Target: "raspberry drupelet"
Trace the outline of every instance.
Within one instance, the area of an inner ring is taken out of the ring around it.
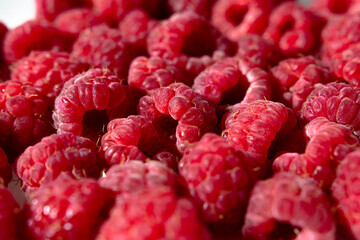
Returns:
[[[29,236],[39,240],[52,239],[66,239],[70,240],[89,239],[94,239],[102,222],[106,220],[109,212],[114,202],[114,194],[109,190],[100,187],[96,180],[85,178],[77,180],[63,174],[54,181],[48,183],[29,194],[28,203],[26,207],[27,218],[26,222],[27,230]]]
[[[341,83],[333,82],[335,83],[321,84],[316,84],[314,89],[308,97],[302,108],[301,117],[306,121],[310,121],[318,117],[324,117],[332,121],[343,125],[353,131],[356,136],[360,136],[360,88],[356,86],[355,87],[345,83]]]
[[[65,83],[64,87],[55,101],[55,109],[53,115],[54,123],[58,133],[65,133],[67,132],[88,137],[96,142],[98,137],[102,135],[103,127],[108,121],[119,117],[123,117],[128,113],[130,104],[130,98],[126,97],[129,90],[116,75],[105,69],[100,69],[96,68],[77,75]]]
[[[54,132],[51,119],[51,108],[47,103],[43,94],[31,86],[25,86],[21,83],[11,80],[0,84],[0,145],[5,150],[8,155],[10,162],[27,147],[36,143],[44,137],[49,135]]]
[[[75,178],[91,177],[96,178],[100,177],[101,171],[108,166],[107,165],[104,159],[99,155],[96,144],[89,139],[74,135],[70,133],[65,133],[61,134],[56,134],[43,138],[40,142],[33,146],[28,147],[18,158],[16,170],[17,174],[22,180],[24,185],[31,188],[37,188],[57,178],[60,174],[64,172]]]
[[[205,221],[214,225],[226,224],[234,227],[239,225],[243,218],[245,211],[249,193],[254,181],[251,171],[253,170],[248,167],[248,163],[252,160],[250,155],[248,155],[244,152],[236,151],[225,139],[218,135],[211,133],[207,133],[202,137],[200,141],[193,144],[188,147],[185,152],[179,163],[179,172],[185,181],[190,194],[197,203]]]
[[[188,144],[198,141],[203,134],[210,131],[215,131],[217,122],[216,111],[214,105],[195,92],[189,87],[181,83],[174,83],[166,87],[159,88],[152,92],[150,96],[145,96],[140,99],[138,107],[139,114],[144,116],[153,123],[155,127],[162,128],[162,132],[166,126],[166,122],[177,121],[175,137],[176,137],[176,144],[179,151],[182,153]],[[168,134],[173,134],[172,132],[168,131]]]
[[[9,63],[13,63],[26,56],[33,50],[70,50],[71,46],[71,42],[60,32],[54,27],[50,24],[46,22],[38,20],[30,20],[12,29],[6,34],[3,45],[3,56],[5,60]]]
[[[115,205],[110,212],[110,216],[106,222],[102,225],[96,240],[105,240],[126,239],[130,240],[161,239],[173,240],[177,239],[200,240],[198,239],[210,240],[211,236],[206,227],[200,219],[198,215],[198,210],[193,202],[186,198],[177,198],[172,190],[166,187],[147,189],[136,194],[132,194],[125,198],[118,198]]]
[[[18,61],[12,71],[10,79],[18,81],[25,85],[33,86],[44,94],[48,98],[50,106],[53,106],[55,99],[60,93],[64,83],[74,76],[84,71],[89,67],[88,65],[75,60],[69,60],[70,56],[69,53],[52,51],[33,51],[27,56]]]
[[[360,147],[359,139],[348,129],[341,125],[330,121],[322,116],[313,120],[305,127],[307,137],[310,139],[306,146],[305,152],[301,154],[297,153],[286,153],[276,158],[273,163],[273,167],[274,171],[286,171],[308,178],[314,178],[321,188],[328,189],[335,177],[335,173],[338,163],[342,161],[346,154],[352,151],[357,147]]]
[[[265,239],[313,239],[334,240],[336,229],[332,210],[330,200],[326,194],[311,179],[307,179],[288,173],[279,173],[266,180],[258,181],[252,191],[245,217],[245,223],[243,227],[243,237],[246,239],[256,239],[260,240]]]
[[[270,13],[272,9],[273,5],[271,0],[218,0],[214,5],[212,12],[211,20],[212,24],[216,27],[226,36],[231,40],[236,41],[243,36],[247,34],[262,34],[267,25],[269,18]]]
[[[356,239],[360,239],[360,222],[358,217],[359,211],[359,195],[358,186],[359,182],[360,160],[360,148],[359,148],[347,155],[343,161],[339,165],[337,169],[336,179],[334,181],[331,189],[333,198],[337,200],[337,218],[342,227],[348,230],[352,234],[351,238]]]
[[[71,57],[77,60],[87,63],[96,68],[107,68],[116,74],[121,78],[126,79],[130,63],[136,56],[137,52],[132,45],[126,42],[120,31],[121,30],[111,28],[106,25],[99,25],[97,26],[87,28],[79,34],[78,38],[75,42],[71,53]]]

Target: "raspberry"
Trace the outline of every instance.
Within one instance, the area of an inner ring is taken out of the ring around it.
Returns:
[[[70,133],[65,133],[63,134],[54,134],[44,138],[40,142],[33,146],[29,147],[21,154],[17,160],[17,175],[22,179],[24,184],[29,187],[39,187],[55,179],[63,172],[65,172],[76,178],[87,177],[99,178],[101,172],[106,166],[105,162],[98,153],[96,144],[89,139],[74,135]]]
[[[313,11],[319,13],[323,16],[325,16],[328,18],[332,18],[334,14],[335,15],[339,15],[346,14],[352,6],[358,3],[360,1],[356,0],[347,0],[343,1],[337,0],[317,0],[310,2],[309,8]]]
[[[148,51],[151,56],[157,56],[172,60],[173,59],[183,56],[199,58],[206,55],[211,56],[217,50],[230,54],[233,49],[233,44],[223,36],[205,19],[195,13],[190,11],[179,13],[175,13],[168,19],[159,24],[153,31],[151,31],[147,40]]]
[[[274,171],[288,171],[303,177],[312,177],[325,189],[330,186],[335,177],[335,171],[338,163],[345,157],[347,153],[360,146],[359,140],[350,130],[339,124],[331,122],[328,119],[320,117],[313,120],[305,127],[307,135],[310,139],[303,154],[293,153],[286,153],[278,157],[274,160],[273,167]]]
[[[177,172],[178,168],[178,161],[179,163],[178,155],[177,157],[174,153],[167,151],[160,151],[154,155],[152,159],[160,162],[167,166],[169,168]]]
[[[73,45],[73,49],[71,56],[76,59],[89,64],[94,67],[107,68],[122,78],[126,78],[129,66],[132,60],[135,56],[135,53],[131,45],[125,42],[124,39],[119,30],[111,28],[105,25],[93,26],[95,27],[88,28],[81,32],[78,38]]]
[[[119,29],[124,38],[124,40],[146,50],[146,41],[148,34],[158,25],[158,21],[150,18],[144,10],[140,9],[136,9],[128,13],[124,18],[119,24]]]
[[[245,224],[243,227],[243,233],[245,238],[254,239],[296,239],[326,239],[335,239],[335,233],[336,229],[330,202],[327,196],[312,180],[303,178],[289,173],[279,173],[269,179],[257,182],[252,192],[245,217]],[[289,227],[291,230],[286,231]]]
[[[196,93],[187,86],[181,83],[175,83],[168,86],[157,89],[149,96],[145,96],[140,99],[138,108],[139,114],[144,116],[151,121],[157,126],[163,127],[169,117],[178,122],[176,129],[176,145],[180,152],[183,152],[188,144],[199,140],[204,133],[215,130],[217,120],[215,108],[212,104]]]
[[[3,43],[6,33],[7,35],[8,30],[6,26],[7,25],[4,25],[1,21],[0,24],[0,49],[3,49]],[[3,61],[2,52],[1,50],[0,52],[0,62],[2,62]]]
[[[297,115],[299,115],[303,104],[306,100],[307,96],[311,93],[316,83],[324,83],[329,82],[333,79],[328,68],[317,62],[315,58],[311,56],[305,56],[307,57],[289,58],[282,61],[276,66],[271,69],[270,77],[273,91],[272,94],[272,99],[282,102],[293,109]]]
[[[30,194],[29,199],[26,224],[30,235],[36,239],[67,239],[71,240],[80,239],[94,239],[101,224],[107,218],[108,212],[112,205],[114,197],[112,192],[106,189],[100,187],[96,180],[84,178],[76,180],[63,174],[59,176],[56,180],[46,184]]]
[[[178,181],[176,173],[163,164],[159,162],[155,161],[149,161],[145,163],[140,161],[134,160],[125,163],[121,165],[114,165],[106,172],[106,176],[99,179],[99,183],[101,187],[113,190],[117,194],[125,195],[132,194],[143,191],[147,189],[151,190],[155,188],[164,187],[168,187],[176,191],[178,186]]]
[[[82,63],[69,59],[70,55],[65,52],[43,51],[32,51],[29,56],[23,58],[17,62],[11,73],[11,78],[24,84],[33,86],[43,93],[49,100],[49,104],[53,105],[55,98],[59,95],[64,83],[77,74],[82,72],[88,68],[87,64]]]
[[[210,234],[198,217],[197,210],[194,204],[189,200],[185,198],[176,198],[172,190],[167,188],[154,188],[139,192],[138,194],[133,194],[126,198],[119,198],[116,204],[110,212],[110,218],[102,225],[97,238],[99,240],[105,240],[126,239],[130,240],[153,239],[169,239],[167,240],[184,239],[194,240],[202,239],[206,240],[211,238]]]
[[[360,222],[358,217],[359,211],[358,204],[359,206],[359,190],[358,192],[359,177],[358,173],[360,169],[360,148],[347,155],[343,161],[340,164],[337,169],[336,179],[334,181],[332,187],[332,196],[337,200],[338,222],[351,232],[353,239],[359,239],[360,233]]]
[[[143,0],[134,0],[130,1],[126,0],[93,0],[94,9],[95,13],[103,18],[107,19],[108,21],[116,23],[120,21],[127,13],[134,9],[138,8],[142,6]]]
[[[241,222],[246,206],[247,198],[253,182],[252,177],[246,163],[248,156],[242,152],[238,152],[227,143],[222,137],[212,133],[207,133],[202,137],[200,141],[189,146],[180,161],[179,166],[179,172],[186,182],[188,188],[191,195],[197,203],[205,221],[214,224],[225,223],[235,226]]]
[[[269,19],[269,24],[263,34],[264,38],[272,40],[279,45],[279,47],[284,54],[288,56],[295,56],[299,54],[303,54],[310,53],[315,50],[320,40],[317,36],[321,29],[322,23],[318,17],[295,2],[284,2],[275,8],[272,12]]]
[[[58,15],[55,19],[54,22],[54,26],[63,33],[66,34],[73,36],[74,40],[78,37],[79,33],[84,30],[88,27],[91,27],[103,23],[103,20],[95,15],[92,10],[91,10],[87,8],[75,8],[63,12]]]
[[[42,19],[50,21],[53,21],[56,17],[56,16],[62,12],[70,9],[76,7],[85,7],[85,6],[89,7],[92,5],[91,0],[35,0],[36,8],[36,18],[38,19]]]
[[[58,30],[49,24],[45,22],[37,20],[30,20],[13,29],[11,29],[5,37],[3,45],[3,52],[5,60],[9,63],[13,63],[22,58],[28,55],[31,51],[36,50],[67,50],[71,47],[66,37],[61,34]]]
[[[247,34],[261,34],[266,27],[269,16],[272,6],[272,2],[268,0],[257,0],[253,1],[247,0],[218,0],[214,5],[212,14],[211,18],[212,24],[216,27],[226,36],[233,41],[237,41],[241,37]]]
[[[205,98],[217,104],[221,101],[221,103],[229,103],[221,97],[231,97],[231,103],[236,103],[240,101],[242,96],[241,92],[244,92],[243,88],[247,89],[243,101],[246,102],[250,102],[259,99],[270,98],[270,85],[267,72],[257,67],[251,68],[243,61],[232,58],[227,58],[216,63],[209,67],[196,77],[194,81],[193,89]],[[236,87],[237,96],[227,93],[227,91],[234,87]]]
[[[3,185],[8,186],[8,185],[11,181],[13,176],[12,173],[12,168],[10,164],[8,163],[8,159],[6,154],[4,150],[1,147],[0,150],[0,184]]]
[[[168,0],[168,2],[170,9],[174,12],[181,12],[190,10],[198,14],[207,18],[211,17],[211,12],[213,4],[216,0]]]
[[[20,239],[20,224],[22,224],[21,219],[20,208],[18,204],[14,198],[9,190],[5,186],[0,185],[0,223],[1,227],[0,232],[0,238],[10,240],[16,240]]]
[[[326,84],[316,84],[314,89],[308,97],[306,101],[303,105],[301,117],[308,122],[318,117],[323,117],[327,118],[331,121],[341,124],[352,130],[355,135],[360,136],[360,104],[359,99],[360,89],[357,87],[353,87],[344,83],[330,83]]]
[[[266,159],[268,150],[277,133],[280,131],[283,126],[287,126],[289,120],[293,122],[294,118],[290,117],[289,111],[283,104],[275,102],[263,100],[257,100],[250,103],[244,103],[236,105],[233,108],[225,117],[225,129],[223,132],[223,137],[237,150],[241,150],[252,153],[259,154],[259,158],[255,165],[260,166],[264,164]]]
[[[175,82],[182,82],[186,83],[189,82],[186,73],[180,69],[174,64],[167,62],[166,60],[159,57],[152,57],[148,58],[144,56],[141,56],[134,59],[131,64],[129,69],[128,84],[135,87],[139,88],[145,91],[149,91],[154,90],[161,87],[165,87]]]
[[[102,131],[100,128],[110,120],[118,117],[122,117],[126,114],[129,104],[127,96],[127,89],[118,77],[106,69],[100,69],[96,68],[77,75],[66,82],[60,94],[55,101],[55,109],[53,115],[54,123],[58,133],[63,133],[67,132],[88,137],[96,142]]]
[[[14,159],[12,158],[15,157],[27,147],[36,143],[44,137],[49,135],[54,132],[51,123],[51,110],[49,106],[46,102],[44,96],[33,87],[29,86],[24,86],[20,83],[12,80],[0,84],[0,145],[5,149],[11,163]]]

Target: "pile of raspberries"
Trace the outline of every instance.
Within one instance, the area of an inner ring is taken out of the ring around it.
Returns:
[[[360,0],[311,0],[306,3],[289,0],[33,0],[36,7],[35,18],[11,29],[0,23],[0,240],[232,240],[360,240]],[[24,202],[12,195],[21,192]]]

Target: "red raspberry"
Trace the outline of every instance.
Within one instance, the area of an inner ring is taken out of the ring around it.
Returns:
[[[181,56],[192,57],[212,56],[215,51],[218,50],[223,51],[230,54],[233,49],[233,44],[223,36],[205,19],[195,13],[190,11],[179,13],[175,13],[168,19],[159,24],[153,31],[151,31],[147,40],[148,51],[151,56],[157,56],[172,60]]]
[[[46,184],[30,194],[28,206],[28,218],[26,222],[30,236],[40,240],[44,239],[67,239],[71,240],[88,239],[95,239],[99,227],[106,218],[114,200],[113,192],[100,187],[96,180],[84,178],[77,180],[62,174],[56,180]]]
[[[0,150],[0,185],[3,185],[8,186],[8,185],[11,181],[13,176],[12,173],[12,168],[10,164],[8,163],[8,159],[6,154],[4,150],[1,147]]]
[[[193,89],[205,98],[217,104],[221,101],[221,103],[232,103],[240,102],[243,96],[243,102],[249,102],[260,99],[270,98],[270,84],[267,73],[263,70],[257,67],[252,68],[244,61],[233,58],[227,58],[221,61],[220,61],[209,67],[196,77],[194,81]],[[237,96],[226,91],[232,91],[232,87],[236,87]],[[240,92],[245,92],[244,89],[247,89],[244,96]],[[232,99],[225,99],[230,97]]]
[[[303,154],[293,153],[286,153],[278,157],[274,160],[273,167],[274,171],[288,171],[303,177],[312,177],[325,189],[329,187],[335,177],[335,171],[338,163],[344,158],[347,153],[360,146],[359,140],[350,130],[339,124],[334,123],[323,117],[320,117],[313,120],[305,127],[307,136],[310,139]]]
[[[144,10],[140,9],[137,9],[130,12],[125,16],[123,20],[119,22],[119,29],[124,38],[124,40],[146,50],[146,40],[149,33],[158,25],[158,21],[150,18]]]
[[[311,10],[328,18],[334,18],[334,15],[340,15],[348,13],[349,10],[355,5],[359,3],[359,1],[357,0],[315,0],[310,2],[310,6],[309,7]]]
[[[223,137],[237,150],[241,150],[259,155],[257,161],[254,165],[260,166],[264,164],[266,159],[268,150],[277,133],[285,126],[292,125],[287,122],[290,121],[296,121],[296,118],[290,117],[291,112],[283,104],[265,100],[259,100],[249,103],[244,103],[236,105],[233,108],[225,117],[225,129],[223,132]]]
[[[316,84],[314,89],[308,97],[306,102],[303,104],[302,113],[302,118],[307,121],[311,121],[317,117],[324,117],[333,122],[339,123],[352,130],[355,135],[360,136],[360,102],[359,98],[360,94],[360,89],[357,87],[353,87],[344,83],[330,83],[326,84]]]
[[[22,217],[20,213],[20,208],[18,204],[8,189],[0,184],[0,225],[1,225],[0,232],[0,239],[13,240],[20,240],[20,223],[22,226]]]
[[[321,30],[322,24],[321,20],[314,14],[295,2],[284,2],[275,8],[272,12],[269,19],[269,24],[263,35],[266,39],[270,39],[279,44],[279,47],[284,54],[288,56],[295,56],[302,54],[310,53],[315,50],[320,40],[318,37]]]
[[[127,96],[127,89],[116,75],[110,72],[106,69],[99,69],[95,68],[78,75],[66,82],[60,94],[55,101],[55,109],[53,115],[54,123],[58,133],[63,133],[67,132],[88,137],[96,142],[103,130],[102,128],[108,121],[118,117],[122,117],[127,114],[129,104]]]
[[[276,66],[271,69],[270,76],[273,91],[272,94],[272,99],[282,102],[293,109],[297,115],[300,115],[301,108],[307,97],[312,91],[316,83],[324,83],[329,82],[333,79],[328,68],[319,63],[313,56],[306,56],[305,57],[293,58],[289,58],[282,61]]]
[[[148,58],[144,56],[141,56],[134,59],[131,64],[129,69],[128,84],[135,87],[139,88],[145,91],[149,91],[154,90],[161,87],[165,87],[175,82],[180,82],[189,83],[188,75],[174,64],[171,63],[159,57],[152,57]]]
[[[88,68],[88,65],[80,62],[69,59],[70,55],[65,52],[43,51],[32,51],[29,56],[25,57],[18,61],[12,71],[11,76],[12,79],[20,82],[25,85],[29,85],[33,86],[43,93],[49,100],[49,104],[52,106],[55,99],[59,94],[65,82],[77,74],[82,72]]]
[[[1,21],[0,24],[0,49],[3,49],[3,43],[6,33],[7,35],[8,30],[6,26],[7,25],[4,25]],[[1,50],[0,53],[0,61],[3,61],[2,52]]]
[[[93,1],[94,9],[95,13],[103,18],[107,19],[109,21],[114,23],[118,23],[121,19],[122,20],[125,15],[132,10],[138,8],[142,6],[144,0],[130,0],[132,1],[126,0],[91,0]]]
[[[96,240],[106,240],[125,239],[129,240],[162,239],[172,240],[179,239],[197,240],[201,239],[206,240],[211,239],[210,234],[205,226],[199,219],[197,209],[191,201],[185,198],[176,198],[172,190],[167,188],[154,188],[139,192],[138,194],[133,194],[126,198],[119,198],[116,204],[110,212],[110,218],[102,225]]]
[[[122,78],[126,78],[129,66],[132,60],[135,56],[135,53],[131,45],[125,42],[124,39],[119,30],[111,28],[105,25],[101,25],[86,29],[81,33],[73,46],[72,57],[76,59],[89,64],[94,67],[105,68],[109,69]]]
[[[74,8],[61,13],[55,18],[54,22],[54,26],[63,33],[72,36],[75,40],[78,36],[80,32],[84,30],[88,27],[92,27],[93,26],[98,25],[104,22],[101,18],[97,17],[94,12],[90,9],[86,8]]]
[[[101,187],[113,190],[116,194],[120,194],[123,196],[143,191],[147,189],[152,190],[155,188],[164,187],[168,187],[176,191],[178,186],[177,174],[165,165],[157,161],[149,161],[145,163],[144,162],[133,160],[120,165],[115,165],[109,168],[105,176],[99,179],[99,183]]]
[[[347,155],[345,159],[341,162],[337,169],[337,174],[332,186],[332,196],[337,200],[338,222],[343,226],[350,231],[352,235],[351,239],[360,239],[360,222],[358,217],[359,211],[359,188],[358,184],[359,184],[360,156],[360,148]]]
[[[62,35],[58,30],[49,24],[45,22],[37,20],[30,20],[15,28],[9,31],[4,40],[3,47],[3,52],[5,60],[9,63],[13,63],[22,58],[28,55],[31,51],[36,50],[47,50],[51,49],[56,50],[67,50],[71,47],[66,37]]]
[[[212,24],[216,27],[226,36],[233,41],[237,41],[241,37],[247,34],[261,34],[266,27],[272,6],[272,1],[268,0],[218,0],[214,5],[212,14],[211,18]]]
[[[171,152],[165,150],[163,151],[160,150],[157,154],[154,155],[152,159],[160,162],[167,166],[169,168],[177,172],[178,168],[178,164],[179,160],[178,156]]]
[[[174,12],[181,12],[190,10],[198,14],[207,18],[209,18],[210,17],[213,4],[216,0],[168,0],[168,2],[170,9]]]
[[[209,223],[216,224],[224,223],[235,226],[242,220],[246,205],[249,192],[254,181],[250,174],[252,170],[247,169],[247,161],[249,161],[249,156],[243,152],[238,152],[225,141],[222,137],[212,133],[208,133],[203,136],[200,141],[189,146],[180,161],[179,166],[179,172],[186,182],[188,188],[191,195],[195,200],[201,210],[204,220]]]
[[[335,239],[336,228],[330,202],[327,196],[312,180],[303,178],[289,173],[279,173],[269,179],[257,182],[252,192],[245,217],[245,224],[243,227],[243,234],[246,239],[328,239]]]
[[[62,12],[70,9],[76,7],[85,7],[85,6],[89,7],[92,5],[91,0],[35,0],[36,12],[36,18],[38,19],[42,19],[50,21],[54,20],[58,14]]]
[[[104,159],[102,159],[98,153],[96,144],[88,139],[68,133],[56,134],[43,138],[40,142],[33,146],[29,147],[21,154],[17,160],[17,175],[22,179],[24,184],[29,187],[38,187],[55,179],[63,172],[65,172],[76,178],[87,177],[99,178],[101,172],[106,166]]]
[[[157,126],[163,127],[169,117],[165,116],[170,116],[173,120],[178,121],[176,128],[176,145],[180,152],[183,152],[188,144],[198,141],[203,134],[210,131],[214,131],[217,121],[215,107],[208,101],[196,93],[189,87],[181,83],[175,83],[168,86],[157,89],[149,96],[145,96],[140,99],[138,109],[139,113],[151,121]]]
[[[9,161],[12,162],[12,158],[23,151],[27,147],[36,143],[44,137],[49,135],[54,132],[54,130],[51,124],[51,110],[49,106],[46,102],[44,96],[33,87],[29,86],[25,86],[18,82],[12,80],[0,84],[0,144],[9,155]]]

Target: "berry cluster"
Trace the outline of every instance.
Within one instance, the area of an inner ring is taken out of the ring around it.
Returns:
[[[0,23],[0,239],[18,240],[22,239],[37,240],[59,239],[66,240],[158,240],[279,239],[317,240],[360,239],[360,33],[360,0],[313,0],[309,3],[285,0],[34,0],[36,17],[12,29]]]

